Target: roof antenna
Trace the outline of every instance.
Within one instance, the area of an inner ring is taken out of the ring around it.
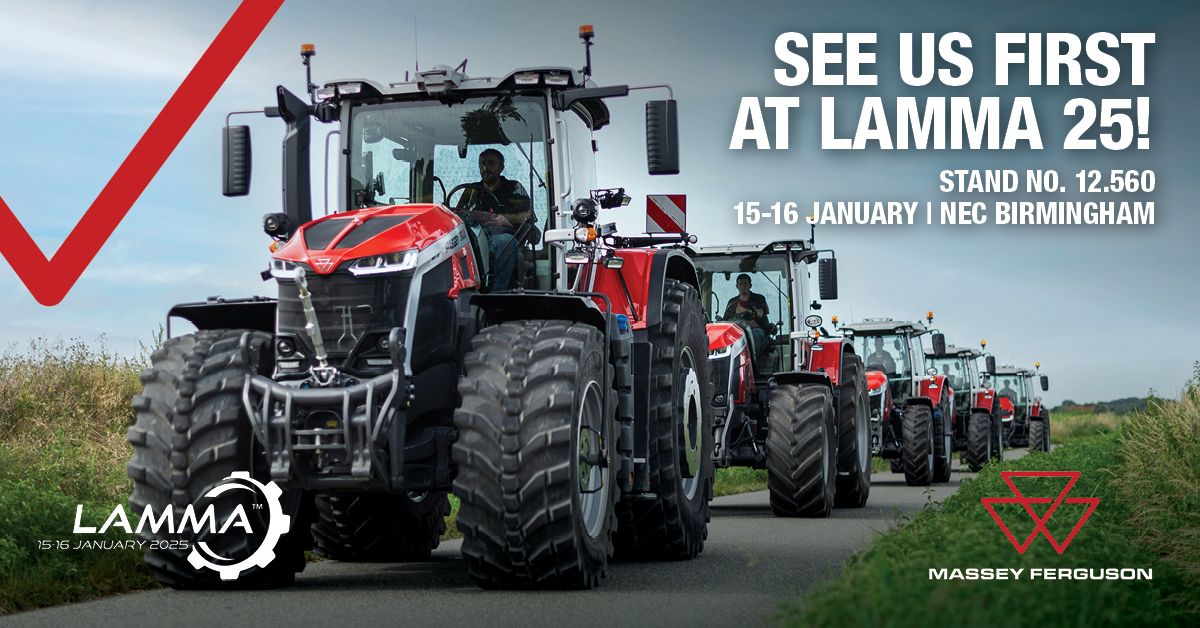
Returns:
[[[419,75],[419,42],[418,38],[419,34],[418,23],[418,18],[415,14],[413,19],[414,23],[414,75]]]
[[[594,35],[594,30],[592,25],[588,24],[579,26],[579,38],[583,41],[585,48],[585,67],[581,70],[585,81],[592,76],[592,68],[590,52]]]

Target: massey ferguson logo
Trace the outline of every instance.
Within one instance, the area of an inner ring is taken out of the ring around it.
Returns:
[[[315,269],[323,273],[329,271],[333,264],[334,263],[332,258],[324,257],[322,258],[317,258],[314,262]]]
[[[1018,553],[1024,554],[1039,534],[1045,536],[1056,552],[1060,555],[1065,551],[1084,524],[1098,506],[1101,499],[1093,497],[1067,497],[1079,478],[1081,472],[1068,472],[1009,471],[1001,473],[1002,479],[1013,493],[1013,497],[989,497],[980,499],[982,503]],[[1033,522],[1034,528],[1023,541],[1019,541],[995,510],[995,504],[1020,504]],[[1074,526],[1061,542],[1056,539],[1045,526],[1063,503],[1070,504],[1085,504],[1086,508]],[[1056,497],[1026,497],[1013,481],[1016,477],[1033,478],[1067,478],[1067,482]],[[1043,515],[1039,516],[1035,507],[1050,504]]]

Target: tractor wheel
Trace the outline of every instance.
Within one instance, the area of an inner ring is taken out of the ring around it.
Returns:
[[[767,448],[768,485],[772,510],[777,516],[794,517],[828,517],[833,510],[836,487],[836,434],[831,392],[828,387],[818,384],[780,385],[771,390],[769,402]]]
[[[943,393],[938,410],[933,414],[934,428],[934,465],[933,482],[938,483],[948,482],[951,477],[953,454],[953,429],[951,423],[954,412],[952,401],[949,396]]]
[[[861,357],[854,355],[845,355],[843,361],[840,382],[840,399],[838,414],[838,466],[835,505],[839,507],[860,508],[866,504],[870,492],[871,470],[870,420],[866,382]]]
[[[911,404],[905,407],[902,422],[902,432],[903,438],[901,459],[906,482],[909,486],[927,486],[932,484],[935,460],[935,433],[931,408],[923,405]]]
[[[693,286],[671,279],[665,279],[662,322],[650,335],[652,372],[638,375],[651,378],[649,425],[651,430],[649,460],[650,495],[625,498],[618,505],[619,524],[617,535],[618,552],[622,557],[642,559],[677,560],[694,558],[702,551],[710,515],[709,504],[714,476],[711,392],[705,392],[710,382],[704,314],[698,294]]]
[[[990,416],[989,422],[992,426],[993,441],[994,441],[992,452],[992,459],[998,461],[1003,460],[1003,453],[1005,445],[1005,437],[1003,424],[998,414],[994,414]]]
[[[995,440],[992,427],[992,417],[986,413],[974,412],[969,415],[969,420],[967,432],[967,447],[963,458],[972,472],[977,472],[994,456],[993,447]]]
[[[1029,447],[1030,451],[1049,451],[1049,416],[1044,416],[1039,418],[1031,418],[1029,421]]]
[[[239,482],[224,482],[235,472],[267,469],[266,455],[254,436],[241,399],[246,375],[271,372],[270,334],[241,330],[208,330],[169,339],[151,356],[152,366],[141,373],[142,393],[132,398],[137,420],[127,433],[134,452],[126,470],[133,483],[129,509],[140,514],[149,506],[157,516],[170,511],[178,527],[174,535],[164,527],[157,533],[148,528],[139,534],[152,548],[145,552],[146,563],[162,583],[175,588],[261,588],[290,585],[305,565],[304,551],[310,547],[311,499],[299,490],[284,491],[278,496],[284,514],[290,517],[289,527],[273,547],[274,559],[236,574],[236,579],[222,580],[216,570],[195,567],[188,561],[192,553],[210,562],[223,559],[232,565],[252,557],[268,537],[270,508],[265,508],[255,489]],[[229,530],[179,525],[191,505],[193,521],[211,507],[216,524]],[[238,486],[249,490],[224,490],[210,497],[209,492],[219,485]],[[260,475],[253,480],[272,488],[269,479]],[[240,349],[244,335],[250,350]]]
[[[318,517],[312,528],[317,553],[329,559],[348,562],[393,562],[427,560],[446,529],[445,517],[450,514],[450,505],[446,492],[428,492],[416,494],[393,495],[378,493],[338,493],[318,495],[315,500]]]
[[[451,454],[459,469],[453,487],[461,502],[457,525],[463,535],[462,552],[470,576],[484,588],[542,587],[585,588],[597,587],[611,557],[615,496],[615,409],[616,395],[605,359],[603,335],[590,325],[565,321],[516,321],[489,327],[476,334],[464,362],[465,375],[458,384],[462,402],[453,419],[460,434]]]

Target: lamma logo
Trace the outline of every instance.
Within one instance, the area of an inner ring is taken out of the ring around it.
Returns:
[[[205,498],[214,499],[226,492],[233,490],[257,491],[264,499],[268,508],[269,522],[265,537],[257,549],[250,556],[238,561],[218,555],[203,541],[197,542],[188,557],[189,563],[196,569],[208,568],[218,572],[221,580],[236,580],[243,571],[256,567],[265,569],[275,558],[274,549],[281,538],[290,529],[291,517],[283,513],[280,498],[282,491],[273,481],[265,485],[252,478],[248,472],[238,471],[228,476],[223,482],[215,486],[205,494]]]
[[[1019,554],[1024,554],[1039,534],[1044,535],[1056,552],[1060,555],[1065,551],[1084,524],[1099,505],[1101,499],[1094,497],[1066,497],[1080,478],[1080,472],[1057,471],[1006,471],[1001,473],[1002,479],[1012,492],[1014,497],[987,497],[980,499],[983,505]],[[1023,541],[1019,541],[997,512],[995,506],[1000,504],[1020,504],[1034,523],[1034,528]],[[1079,519],[1061,542],[1054,537],[1046,525],[1063,503],[1070,504],[1082,504],[1087,506]],[[1016,485],[1014,478],[1066,478],[1067,482],[1055,497],[1027,497]],[[1033,506],[1049,504],[1044,514],[1039,516]]]

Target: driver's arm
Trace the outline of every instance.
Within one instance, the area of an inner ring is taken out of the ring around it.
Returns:
[[[530,210],[530,198],[528,193],[520,183],[514,181],[512,189],[507,198],[500,199],[506,204],[508,211],[503,215],[509,222],[514,227],[518,226],[531,217],[532,213]]]

